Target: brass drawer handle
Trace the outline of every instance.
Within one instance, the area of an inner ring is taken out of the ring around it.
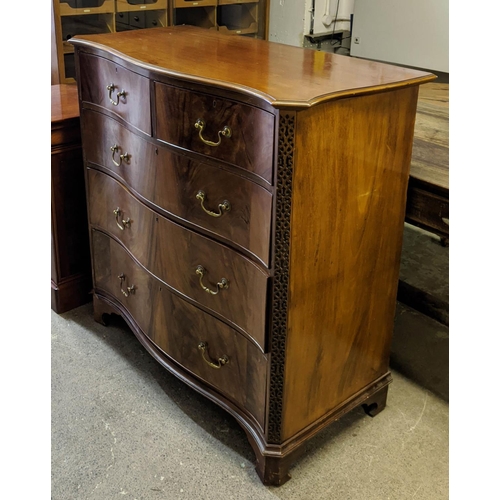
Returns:
[[[122,161],[128,161],[130,157],[130,155],[126,152],[122,154],[119,155],[119,161],[118,163],[115,159],[115,153],[120,149],[118,145],[116,144],[115,144],[110,148],[112,152],[112,160],[115,166],[119,167],[121,165]]]
[[[113,210],[113,214],[115,215],[116,223],[120,230],[124,230],[126,226],[127,227],[131,227],[130,226],[131,221],[129,217],[125,220],[122,219],[123,226],[119,223],[119,218],[121,214],[121,210],[118,206],[117,208]]]
[[[196,269],[196,274],[200,276],[199,278],[199,282],[202,289],[206,292],[212,295],[214,295],[218,294],[221,289],[227,289],[229,286],[228,280],[224,278],[222,278],[220,282],[217,283],[216,287],[217,287],[216,291],[214,291],[203,285],[203,282],[202,282],[205,271],[205,270],[202,265],[198,265]]]
[[[228,126],[224,126],[222,130],[217,132],[219,138],[218,142],[213,142],[205,139],[202,135],[205,126],[205,122],[201,119],[197,119],[195,124],[195,128],[199,130],[199,136],[202,141],[207,145],[215,147],[220,145],[222,140],[222,136],[230,138],[232,134],[231,130]]]
[[[229,201],[225,200],[220,204],[218,206],[219,211],[215,212],[208,210],[204,207],[205,195],[204,191],[200,190],[196,195],[196,199],[200,200],[202,209],[204,210],[204,212],[213,217],[219,217],[223,215],[224,211],[230,211],[231,207]]]
[[[119,104],[120,98],[120,97],[124,97],[125,99],[126,94],[125,90],[122,89],[121,91],[117,93],[116,97],[116,101],[113,100],[112,95],[112,94],[117,87],[112,83],[106,86],[106,88],[109,92],[108,96],[111,103],[116,106]]]
[[[126,298],[130,295],[128,294],[134,294],[136,289],[135,285],[127,286],[125,291],[123,288],[123,283],[125,279],[125,275],[122,273],[117,277],[120,281],[120,289],[122,293]]]
[[[222,356],[218,358],[217,363],[215,363],[209,359],[208,360],[205,356],[206,352],[208,349],[208,343],[201,341],[198,345],[198,349],[202,351],[202,356],[204,361],[211,367],[215,369],[219,369],[223,366],[229,363],[229,358],[225,355]]]

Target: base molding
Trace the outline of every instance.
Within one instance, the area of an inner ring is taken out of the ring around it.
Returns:
[[[280,445],[263,443],[261,448],[249,438],[250,443],[257,458],[256,470],[264,484],[278,486],[284,483],[290,479],[289,470],[290,466],[299,459],[305,450],[305,443],[326,427],[357,407],[362,406],[366,414],[373,417],[385,409],[389,385],[392,381],[392,374],[388,372],[333,409]]]
[[[358,406],[363,406],[367,414],[374,416],[382,411],[386,403],[388,386],[392,381],[392,375],[388,372],[284,442],[280,444],[271,444],[266,441],[266,436],[254,417],[237,406],[232,402],[202,381],[195,377],[162,351],[144,334],[128,311],[114,298],[102,291],[93,291],[94,320],[106,326],[106,315],[113,314],[121,315],[135,335],[148,352],[166,369],[189,386],[215,403],[232,415],[244,430],[256,457],[256,471],[264,485],[280,486],[290,479],[289,469],[292,464],[297,461],[305,450],[305,445],[307,441],[330,424]]]
[[[92,300],[92,284],[90,274],[86,274],[82,273],[63,280],[57,283],[51,280],[51,307],[57,314],[61,314],[75,308],[85,304]]]

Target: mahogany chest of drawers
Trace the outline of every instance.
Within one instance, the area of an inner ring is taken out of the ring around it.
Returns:
[[[76,53],[93,272],[95,318],[101,322],[104,313],[122,314],[144,347],[168,370],[231,413],[244,428],[257,457],[257,471],[264,483],[279,485],[289,479],[288,469],[310,437],[343,414],[361,404],[373,415],[384,407],[389,383],[389,353],[395,308],[404,214],[418,86],[435,78],[427,73],[251,39],[230,37],[207,30],[182,26],[72,38]]]

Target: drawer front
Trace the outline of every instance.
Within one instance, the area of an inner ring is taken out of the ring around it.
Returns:
[[[154,294],[150,275],[138,265],[134,261],[120,245],[102,232],[95,230],[91,230],[94,288],[105,291],[114,297],[127,309],[144,332],[148,332],[150,327]]]
[[[248,259],[227,247],[176,224],[158,215],[140,202],[116,181],[109,176],[93,169],[88,169],[89,207],[89,219],[92,226],[103,229],[118,238],[142,264],[157,277],[178,291],[217,313],[241,329],[265,350],[267,282],[268,275]]]
[[[207,156],[219,159],[256,174],[271,184],[272,176],[275,116],[270,113],[254,107],[212,96],[189,91],[155,82],[156,124],[155,132],[158,139]]]
[[[81,115],[82,140],[86,161],[105,167],[116,174],[130,187],[152,202],[151,196],[154,190],[156,164],[157,148],[151,143],[143,139],[123,126],[119,122],[100,113],[83,108]]]
[[[264,429],[264,412],[266,395],[267,363],[267,356],[261,353],[258,348],[233,329],[168,291],[162,284],[134,261],[120,244],[98,231],[93,231],[92,235],[95,264],[95,286],[97,291],[103,290],[115,297],[129,311],[145,334],[163,351],[186,369],[207,383],[253,415]],[[133,286],[132,293],[126,288]],[[200,343],[204,344],[204,349],[200,349]],[[123,289],[129,296],[124,296]]]
[[[139,28],[145,28],[146,26],[146,19],[145,12],[131,12],[130,15],[130,25]]]
[[[151,135],[150,90],[150,81],[146,78],[130,71],[121,66],[103,58],[79,52],[81,101],[94,104],[103,108],[128,122],[134,127],[146,134]]]
[[[164,148],[159,148],[132,133],[113,119],[89,110],[82,110],[83,133],[87,160],[112,170],[132,189],[154,204],[175,215],[229,240],[248,250],[269,267],[269,262],[272,207],[272,195],[268,190],[249,180],[211,165],[193,160]]]

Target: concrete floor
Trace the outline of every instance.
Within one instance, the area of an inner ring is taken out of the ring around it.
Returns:
[[[253,453],[244,433],[232,417],[166,372],[149,355],[118,317],[107,328],[93,321],[91,303],[62,315],[52,314],[52,500],[171,499],[339,499],[437,500],[449,498],[448,469],[448,332],[446,326],[401,303],[396,314],[392,359],[394,382],[390,385],[387,408],[373,419],[358,408],[329,427],[309,443],[308,452],[291,469],[292,479],[280,488],[262,486],[253,466]],[[429,244],[428,235],[405,228],[405,243]],[[444,276],[445,257],[436,259],[436,273]],[[404,251],[402,268],[413,258]]]

